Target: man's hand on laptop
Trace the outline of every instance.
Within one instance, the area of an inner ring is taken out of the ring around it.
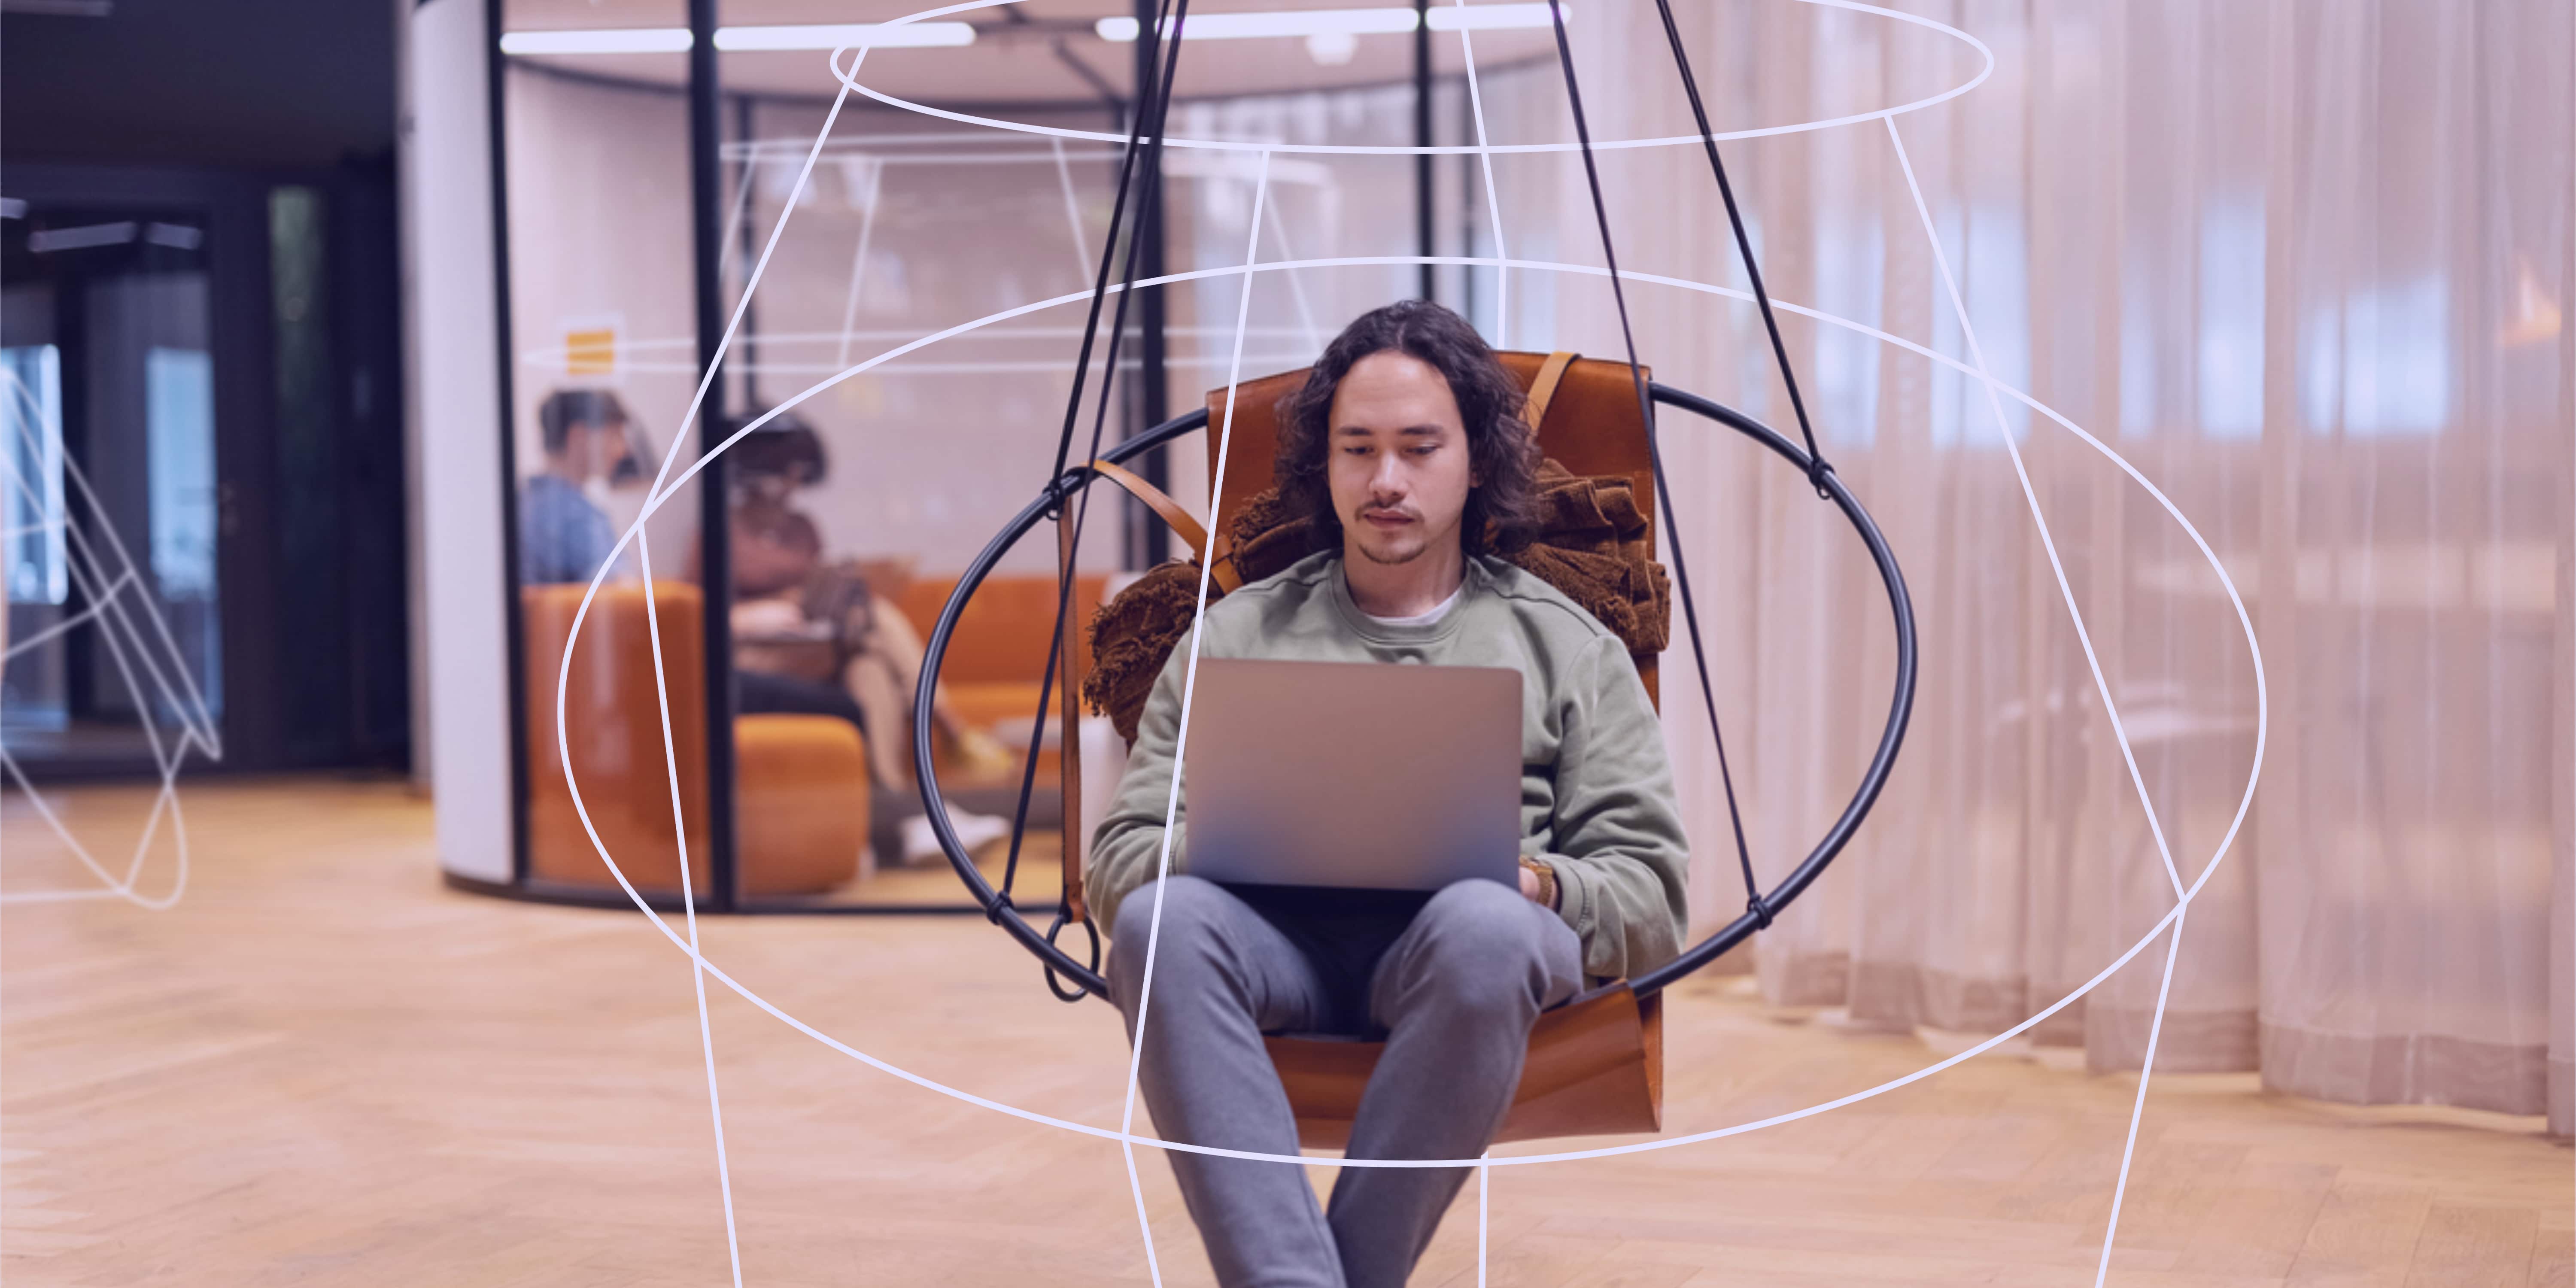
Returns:
[[[1553,869],[1523,856],[1518,869],[1519,890],[1527,899],[1554,910],[1558,904],[1558,891]]]

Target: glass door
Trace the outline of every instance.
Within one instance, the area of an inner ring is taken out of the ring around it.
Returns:
[[[178,738],[191,730],[211,750],[221,721],[224,689],[216,550],[221,511],[217,481],[205,218],[186,212],[106,212],[14,203],[0,230],[0,464],[0,575],[7,592],[7,663],[0,675],[0,742],[14,761],[74,770],[175,763]]]

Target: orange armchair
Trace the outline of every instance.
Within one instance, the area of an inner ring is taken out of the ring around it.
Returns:
[[[605,585],[594,599],[565,681],[562,725],[591,825],[630,881],[641,891],[674,895],[680,888],[679,851],[685,838],[692,885],[702,899],[709,893],[703,599],[695,585],[658,580],[649,619],[642,584]],[[742,897],[808,894],[830,889],[857,876],[867,839],[870,809],[865,750],[859,733],[842,720],[811,715],[748,715],[735,719],[738,880]],[[533,879],[562,885],[615,888],[573,805],[556,718],[558,676],[584,585],[527,586],[522,592],[529,770],[529,872]],[[666,765],[651,646],[657,624],[675,765]],[[673,829],[671,773],[675,768],[687,837]]]

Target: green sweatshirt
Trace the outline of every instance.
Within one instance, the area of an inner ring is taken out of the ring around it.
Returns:
[[[1524,674],[1522,853],[1550,865],[1559,883],[1561,916],[1582,940],[1585,972],[1598,979],[1635,975],[1677,955],[1685,927],[1686,843],[1657,716],[1623,644],[1595,619],[1542,580],[1498,559],[1469,557],[1462,594],[1445,615],[1429,626],[1391,626],[1363,615],[1349,593],[1340,556],[1328,551],[1227,595],[1204,614],[1200,657],[1511,667]],[[1113,927],[1121,898],[1152,881],[1158,869],[1189,648],[1185,634],[1157,679],[1115,798],[1094,839],[1084,887],[1097,926]],[[1185,825],[1176,817],[1170,870],[1188,872]]]

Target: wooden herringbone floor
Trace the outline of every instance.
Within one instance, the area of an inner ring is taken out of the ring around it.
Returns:
[[[8,1284],[717,1285],[730,1271],[689,964],[635,914],[529,906],[449,892],[436,881],[429,809],[399,786],[308,781],[187,785],[192,884],[177,908],[157,913],[110,901],[9,904],[0,914],[0,1271]],[[1490,1281],[1499,1288],[1674,1288],[1679,1285],[2092,1284],[2135,1083],[1991,1057],[1816,1120],[1660,1153],[1493,1173]],[[1124,1164],[1115,1145],[1017,1121],[909,1086],[827,1049],[711,984],[708,995],[745,1284],[1139,1285],[1148,1277]],[[2355,1110],[2264,1095],[2247,1077],[2159,1077],[2150,1098],[2109,1282],[2120,1285],[2570,1285],[2572,1156],[2530,1120],[2424,1110]],[[976,1093],[1092,1124],[1117,1123],[1126,1064],[1112,1013],[1049,1000],[1031,963],[978,918],[706,919],[707,957],[780,1006],[854,1047]],[[1761,1117],[1888,1080],[1932,1059],[1921,1041],[1781,1022],[1724,980],[1695,983],[1671,999],[1669,1127],[1686,1132]],[[14,792],[0,800],[0,890],[70,889],[91,882]],[[1163,1280],[1197,1286],[1210,1278],[1161,1159],[1138,1155]],[[66,795],[74,832],[121,861],[149,805],[147,793],[95,788]],[[1472,1288],[1475,1262],[1472,1187],[1415,1282]],[[149,855],[142,888],[159,890],[172,860],[166,844]]]

